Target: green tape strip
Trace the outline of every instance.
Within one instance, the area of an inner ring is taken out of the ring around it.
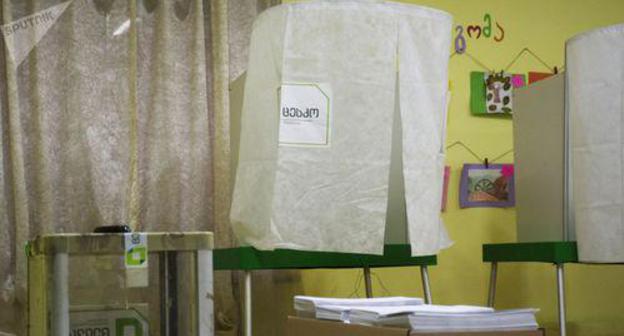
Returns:
[[[484,78],[485,72],[470,72],[470,88],[471,92],[470,101],[470,105],[471,113],[476,115],[487,114],[486,105],[486,91]]]

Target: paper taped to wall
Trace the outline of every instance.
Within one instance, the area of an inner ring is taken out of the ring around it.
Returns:
[[[295,146],[304,146],[308,145],[325,146],[329,145],[331,130],[331,126],[330,89],[328,84],[283,84],[280,89],[280,117],[279,140],[280,145]]]

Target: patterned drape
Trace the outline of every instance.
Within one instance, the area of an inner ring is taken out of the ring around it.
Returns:
[[[36,34],[26,34],[8,45],[0,39],[0,330],[23,334],[26,285],[26,262],[23,250],[26,241],[41,233],[64,232],[91,232],[95,226],[127,223],[137,231],[214,230],[217,247],[233,246],[228,219],[231,184],[229,82],[244,72],[251,24],[256,15],[273,1],[219,0],[70,0],[67,7],[46,30],[39,41]],[[215,278],[217,333],[237,334],[238,307],[235,298],[236,275],[220,271]],[[65,2],[60,0],[0,0],[0,22],[7,24]],[[20,63],[13,60],[11,49],[29,44],[34,47]]]

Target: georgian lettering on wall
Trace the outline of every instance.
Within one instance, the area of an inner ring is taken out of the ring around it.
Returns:
[[[483,18],[482,22],[469,24],[457,25],[455,28],[455,37],[454,41],[455,53],[462,54],[468,49],[468,40],[489,39],[495,43],[499,43],[503,41],[505,37],[505,30],[502,24],[496,20],[494,20],[490,14],[486,13]]]

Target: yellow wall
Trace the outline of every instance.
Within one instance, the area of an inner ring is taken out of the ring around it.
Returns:
[[[597,27],[624,22],[624,1],[542,0],[519,1],[505,0],[414,0],[405,2],[422,4],[451,12],[457,24],[481,23],[484,13],[491,13],[493,21],[499,21],[507,34],[500,44],[488,39],[468,39],[468,52],[492,68],[503,69],[523,47],[529,47],[549,64],[560,66],[564,63],[564,42],[573,35]],[[481,262],[481,244],[515,241],[515,209],[458,209],[458,184],[462,163],[475,161],[466,150],[456,147],[447,152],[447,162],[452,168],[447,211],[443,216],[455,245],[439,255],[439,265],[431,269],[431,277],[434,302],[444,304],[485,304],[486,299],[489,267]],[[571,265],[566,268],[568,301],[569,335],[624,335],[624,266],[601,266]],[[469,72],[483,70],[466,56],[454,56],[450,63],[450,79],[452,83],[452,101],[449,114],[447,144],[460,139],[480,155],[492,158],[513,148],[511,119],[472,117],[469,112]],[[554,266],[542,264],[504,264],[499,267],[497,308],[534,307],[541,309],[538,318],[540,323],[550,329],[556,328],[556,292]],[[302,288],[306,295],[349,296],[362,272],[354,270],[311,270],[302,272]],[[376,295],[422,295],[418,269],[413,268],[374,269],[373,286]],[[523,57],[511,70],[518,73],[534,70],[544,70],[543,66],[529,57]],[[502,162],[513,162],[513,155],[507,155]],[[356,293],[363,297],[363,284]]]

